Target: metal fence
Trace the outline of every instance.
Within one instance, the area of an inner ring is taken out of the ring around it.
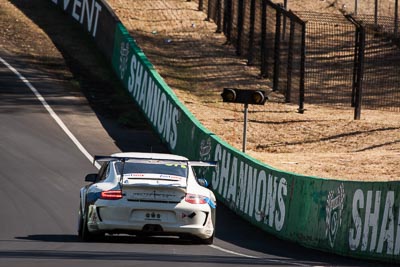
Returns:
[[[344,16],[340,15],[324,14],[308,12],[298,13],[300,17],[307,21],[306,34],[306,45],[307,49],[306,66],[306,89],[305,96],[308,103],[322,104],[327,103],[337,105],[345,104],[350,106],[352,99],[353,76],[354,70],[354,64],[355,38],[356,26],[349,21]]]
[[[325,14],[308,12],[294,12],[286,11],[281,5],[275,4],[269,0],[205,0],[199,2],[199,9],[205,10],[208,18],[216,22],[218,30],[226,35],[228,41],[236,47],[237,54],[247,58],[249,65],[255,65],[260,67],[260,76],[273,80],[273,90],[283,92],[286,102],[299,103],[299,110],[303,111],[304,98],[307,103],[351,106],[355,107],[355,118],[359,118],[361,103],[364,107],[389,110],[400,111],[400,43],[394,34],[396,25],[391,18],[380,17],[378,27],[376,23],[376,16],[359,16]]]
[[[302,19],[307,21],[306,36],[307,55],[306,60],[306,77],[305,92],[306,102],[311,103],[346,105],[351,104],[357,108],[357,104],[373,109],[400,111],[400,53],[399,44],[393,34],[393,20],[380,18],[380,26],[376,28],[374,16],[357,16],[357,17],[306,12],[296,12]],[[356,102],[357,90],[360,90],[360,103]],[[388,24],[382,24],[385,20]],[[360,114],[355,115],[359,118]]]
[[[248,65],[260,66],[260,77],[269,78],[273,81],[273,90],[278,91],[285,95],[286,102],[292,102],[299,103],[299,112],[303,111],[305,49],[305,23],[290,11],[286,11],[283,7],[268,0],[207,0],[203,1],[199,1],[199,9],[207,11],[207,18],[216,22],[217,26],[217,31],[223,32],[226,36],[229,43],[235,45],[237,54],[248,59]]]
[[[376,26],[382,26],[390,28],[390,33],[398,37],[399,31],[399,0],[361,0],[341,0],[344,12],[353,14],[356,17],[368,15],[370,21]]]
[[[365,39],[363,91],[362,101],[364,106],[376,109],[383,109],[387,110],[400,111],[400,43],[394,33],[394,27],[392,19],[388,17],[380,17],[378,26],[375,25],[375,20],[374,16],[360,15],[355,18],[365,28],[366,34]]]

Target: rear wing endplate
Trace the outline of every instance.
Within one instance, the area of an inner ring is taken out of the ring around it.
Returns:
[[[215,161],[189,161],[188,164],[194,167],[217,167],[217,162]]]
[[[112,160],[116,160],[123,161],[127,159],[128,158],[119,157],[107,156],[95,155],[93,160],[93,164],[95,164],[95,162],[104,163],[102,162],[107,162]]]

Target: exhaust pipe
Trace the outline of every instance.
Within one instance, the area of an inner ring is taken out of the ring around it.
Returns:
[[[161,226],[162,225],[154,224],[147,224],[143,226],[142,231],[148,233],[159,233],[163,232],[163,230]]]

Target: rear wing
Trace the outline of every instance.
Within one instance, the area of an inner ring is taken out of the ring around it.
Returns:
[[[102,163],[114,160],[124,162],[130,160],[159,160],[163,161],[180,162],[188,162],[190,161],[179,159],[171,159],[152,157],[153,158],[141,157],[130,157],[112,156],[107,156],[97,155],[95,156],[94,157],[93,164],[96,162]]]
[[[132,160],[136,159],[140,160],[142,159],[146,160],[146,159],[171,161],[176,162],[184,162],[185,160],[158,158],[156,157],[152,158],[134,157],[128,157],[112,156],[108,156],[96,155],[95,157],[94,155],[93,165],[96,161],[97,162],[101,163],[110,161],[115,160],[124,162],[128,160]],[[217,162],[215,161],[189,161],[191,160],[187,161],[190,166],[197,167],[217,167]]]

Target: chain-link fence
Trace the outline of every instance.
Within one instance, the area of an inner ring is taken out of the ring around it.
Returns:
[[[357,18],[358,17],[369,16],[369,22],[373,24],[376,27],[385,27],[387,32],[389,32],[395,36],[398,36],[399,32],[399,0],[340,0],[341,8],[343,12],[350,14]]]
[[[246,58],[249,65],[260,66],[260,76],[264,78],[270,78],[273,82],[273,91],[279,91],[285,95],[286,102],[292,102],[299,103],[299,111],[303,110],[304,75],[305,49],[305,23],[293,13],[285,10],[282,6],[275,4],[268,0],[207,0],[203,1],[199,1],[199,9],[207,11],[207,18],[214,20],[217,24],[217,31],[222,31],[226,36],[229,43],[235,45],[237,54]]]
[[[309,12],[298,12],[294,13],[287,11],[280,5],[268,0],[205,0],[199,2],[199,7],[206,11],[209,19],[213,20],[217,23],[219,31],[224,32],[229,42],[235,45],[238,54],[247,58],[250,65],[260,66],[260,75],[273,80],[273,90],[283,92],[286,102],[298,102],[301,111],[304,98],[307,103],[351,106],[356,106],[362,103],[363,107],[400,111],[400,43],[396,35],[398,23],[394,22],[393,18],[373,15],[361,15],[360,12],[355,16],[336,14],[325,14]],[[346,8],[344,3],[342,7],[344,13]]]
[[[354,65],[355,35],[356,27],[342,15],[337,15],[306,12],[302,12],[297,14],[302,18],[307,21],[306,32],[306,48],[307,46],[305,95],[307,103],[322,104],[327,103],[337,105],[351,105],[353,80]]]
[[[364,106],[377,109],[382,109],[400,111],[400,44],[398,40],[393,34],[394,30],[392,20],[389,18],[385,19],[381,17],[379,21],[379,28],[374,25],[374,16],[362,15],[364,16],[357,16],[357,20],[362,24],[366,31],[364,68],[363,91],[362,101]]]
[[[306,12],[296,12],[302,19],[307,21],[306,40],[307,53],[306,62],[306,81],[305,88],[306,102],[311,103],[346,105],[351,103],[354,107],[357,89],[362,88],[362,105],[367,108],[400,111],[400,53],[399,44],[393,36],[393,24],[391,19],[379,18],[380,26],[376,28],[374,15],[351,17],[354,22],[342,15],[337,15]],[[359,42],[363,42],[361,49],[363,59],[362,66],[358,60],[359,45],[356,36],[358,27],[366,33]],[[361,71],[361,81],[356,81],[357,71]],[[356,70],[361,66],[363,70]]]

